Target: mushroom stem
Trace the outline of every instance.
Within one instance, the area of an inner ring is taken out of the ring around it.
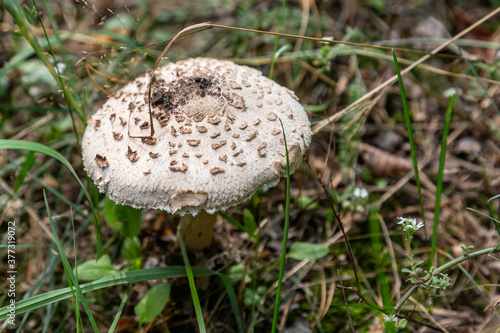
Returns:
[[[214,226],[216,219],[216,214],[209,214],[204,211],[201,211],[195,216],[187,214],[182,217],[180,221],[180,228],[186,247],[193,250],[202,250],[210,245],[213,237]]]

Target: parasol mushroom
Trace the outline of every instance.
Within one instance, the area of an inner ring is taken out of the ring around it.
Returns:
[[[111,96],[97,112],[89,118],[82,142],[82,152],[85,169],[100,191],[105,193],[118,204],[141,208],[158,209],[182,215],[181,230],[188,246],[195,249],[207,246],[211,242],[216,212],[236,205],[251,196],[257,189],[275,186],[286,173],[286,155],[280,118],[285,128],[291,171],[298,166],[311,141],[311,130],[307,115],[293,92],[263,76],[260,71],[228,61],[223,61],[207,58],[195,58],[169,64],[156,69],[151,88],[151,116],[149,110],[148,86],[151,80],[151,71],[137,78]],[[197,229],[186,234],[186,229]],[[151,127],[152,119],[154,127],[154,136]]]

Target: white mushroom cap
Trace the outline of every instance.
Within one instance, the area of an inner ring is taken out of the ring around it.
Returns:
[[[196,58],[169,64],[156,70],[151,95],[151,105],[155,134],[150,138],[150,118],[148,110],[148,87],[151,77],[150,72],[135,79],[113,95],[88,121],[82,144],[83,162],[86,170],[101,192],[105,192],[116,203],[137,208],[153,208],[183,215],[187,213],[195,215],[201,210],[211,213],[231,207],[248,198],[259,188],[275,186],[281,177],[286,176],[286,158],[282,129],[278,117],[282,120],[286,135],[291,171],[298,166],[311,141],[311,130],[308,118],[294,93],[265,77],[257,70],[230,62],[206,58]]]

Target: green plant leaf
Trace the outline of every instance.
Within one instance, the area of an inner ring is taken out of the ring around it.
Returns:
[[[111,325],[109,328],[108,333],[112,333],[115,332],[116,326],[117,326],[124,307],[127,301],[130,290],[132,286],[130,283],[121,302],[119,308]]]
[[[121,248],[121,255],[126,259],[130,261],[135,261],[136,259],[140,259],[141,253],[142,250],[140,241],[138,237],[126,237],[123,244]]]
[[[259,286],[256,291],[249,288],[246,288],[244,291],[243,298],[244,304],[248,307],[259,304],[261,298],[265,291],[265,287],[263,286]]]
[[[245,266],[242,264],[239,264],[228,267],[225,271],[225,273],[228,278],[232,284],[234,284],[240,281],[244,278],[245,278],[244,282],[247,283],[251,282],[251,278],[248,273],[246,275],[245,272]]]
[[[194,277],[185,246],[179,226],[177,228],[177,232],[179,243],[181,249],[187,276],[192,299],[195,312],[197,320],[199,332],[202,333],[206,333],[206,328],[198,295],[194,279]]]
[[[25,177],[28,172],[34,161],[34,152],[30,151],[26,158],[26,160],[20,172],[15,185],[14,192],[17,193],[17,192],[23,183]]]
[[[104,215],[106,222],[113,230],[117,230],[123,237],[132,237],[136,236],[140,233],[141,219],[142,215],[142,211],[138,209],[135,209],[129,206],[124,206],[118,205],[113,201],[106,196],[104,206]]]
[[[410,274],[414,273],[412,271],[406,268],[402,268],[401,271],[402,272]]]
[[[141,300],[134,308],[135,314],[139,317],[140,325],[151,322],[154,318],[160,314],[164,308],[167,302],[170,292],[171,288],[171,284],[160,284],[151,288]]]
[[[250,235],[248,236],[253,236],[256,229],[256,225],[254,216],[249,209],[244,209],[243,215],[243,219],[245,227],[245,231]]]
[[[112,267],[110,258],[107,254],[103,254],[98,260],[91,260],[78,265],[77,269],[79,281],[93,281],[107,277],[119,273],[119,272]],[[75,270],[74,270],[76,275],[76,268]]]
[[[312,260],[321,258],[325,256],[329,253],[329,248],[323,245],[306,242],[296,242],[291,245],[290,250],[288,254],[288,257],[293,259],[300,260],[308,259]]]
[[[414,265],[414,267],[416,267],[422,264],[423,262],[424,264],[424,260],[419,260],[421,261],[417,261]]]

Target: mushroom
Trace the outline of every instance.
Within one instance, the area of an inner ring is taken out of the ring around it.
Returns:
[[[307,115],[292,91],[263,76],[260,71],[228,61],[205,58],[195,58],[169,64],[156,69],[151,88],[151,116],[148,110],[148,86],[151,80],[151,71],[140,76],[112,95],[94,115],[89,117],[82,143],[83,163],[86,171],[98,188],[118,204],[141,208],[158,209],[182,215],[181,230],[191,248],[205,247],[211,242],[216,212],[236,205],[251,196],[257,189],[275,186],[286,173],[286,155],[280,118],[285,129],[291,171],[298,166],[311,141],[311,130]],[[192,233],[195,238],[200,234],[202,239],[193,240],[183,232],[189,229],[198,229]],[[153,120],[154,136],[150,125]]]

